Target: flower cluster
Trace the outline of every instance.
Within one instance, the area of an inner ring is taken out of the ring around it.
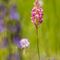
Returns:
[[[40,56],[39,45],[38,32],[38,27],[43,21],[43,10],[42,6],[43,4],[41,0],[39,1],[40,0],[35,0],[33,9],[32,10],[32,17],[31,15],[32,22],[35,26],[36,30],[36,34],[37,40],[36,38],[37,42],[37,51],[39,60],[40,60]]]
[[[19,37],[15,37],[14,39],[14,43],[20,48],[23,49],[29,47],[30,43],[29,43],[28,39],[25,38],[21,39]]]
[[[32,18],[31,16],[32,22],[36,25],[40,25],[38,24],[42,23],[43,19],[43,9],[40,5],[38,0],[36,0],[34,4],[34,6],[32,10]]]
[[[20,21],[19,21],[20,16],[19,16],[19,13],[17,12],[17,7],[15,3],[11,5],[5,6],[4,4],[0,4],[0,32],[5,32],[5,28],[7,31],[6,32],[8,32],[8,34],[7,34],[7,39],[2,40],[2,43],[1,43],[0,48],[3,48],[5,47],[8,46],[8,49],[9,49],[9,56],[11,57],[8,60],[10,59],[10,60],[20,60],[18,59],[19,57],[16,53],[15,55],[11,55],[11,43],[12,43],[14,44],[17,45],[17,48],[23,49],[23,48],[26,48],[29,47],[30,43],[29,42],[28,39],[20,39],[20,37],[19,34],[21,30]],[[9,0],[3,0],[4,1],[4,3],[8,3],[9,2]],[[8,18],[6,19],[6,17]],[[12,41],[10,41],[11,39]],[[9,44],[7,45],[7,43]],[[11,55],[11,56],[10,55]],[[16,58],[15,57],[16,57]]]
[[[29,43],[28,39],[21,39],[19,43],[20,43],[20,48],[25,48],[29,47],[30,43]]]
[[[14,42],[17,46],[18,47],[22,49],[23,48],[25,48],[29,46],[29,43],[27,39],[20,39],[19,33],[21,28],[20,29],[19,18],[19,14],[17,13],[17,9],[15,8],[17,8],[16,4],[13,4],[13,5],[10,10],[10,18],[9,16],[10,20],[10,21],[15,22],[15,24],[11,23],[13,24],[9,24],[10,22],[8,24],[8,28],[11,32],[15,32],[16,33],[13,37],[13,40]]]
[[[3,33],[8,31],[8,33],[12,34],[10,35],[7,34],[7,38],[10,36],[15,34],[19,35],[20,29],[20,28],[19,15],[17,11],[17,7],[15,3],[9,6],[9,7],[5,5],[5,3],[9,3],[7,1],[9,0],[3,0],[4,2],[4,5],[2,1],[2,3],[0,3],[0,33]],[[7,41],[2,39],[2,42],[0,47],[3,48],[4,44],[5,46],[5,41]],[[8,18],[8,22],[6,18],[6,16]],[[4,38],[4,37],[3,36],[3,38]],[[10,37],[10,38],[11,38],[12,37]],[[8,38],[8,40],[9,40],[9,39]],[[9,42],[8,41],[8,43],[9,43]]]

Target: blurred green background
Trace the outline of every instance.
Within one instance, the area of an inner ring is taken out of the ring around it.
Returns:
[[[40,45],[40,54],[43,55],[47,55],[48,56],[57,55],[55,56],[59,55],[60,57],[60,1],[58,0],[43,0],[44,4],[43,8],[44,10],[44,19],[43,23],[39,26],[39,39],[40,43],[39,41]],[[22,31],[21,32],[22,38],[28,38],[30,42],[30,46],[27,50],[26,48],[27,53],[26,51],[26,57],[25,55],[26,59],[27,60],[34,60],[32,59],[37,60],[38,60],[37,53],[37,51],[36,44],[37,46],[36,41],[36,35],[35,28],[32,22],[31,21],[31,11],[33,7],[33,4],[34,0],[16,0],[18,1],[13,0],[10,2],[14,3],[14,1],[17,5],[19,14],[20,14],[20,22],[22,27]],[[4,57],[4,56],[8,56],[8,49],[6,48],[4,49],[0,49],[0,57],[3,57],[1,58],[0,59],[1,60],[5,60]],[[14,46],[13,45],[12,43],[13,48],[12,46],[12,50],[13,52],[16,51]],[[0,36],[2,35],[1,33]]]

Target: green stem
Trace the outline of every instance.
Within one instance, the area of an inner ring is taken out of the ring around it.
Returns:
[[[18,49],[20,60],[23,60],[23,50],[19,48]]]
[[[36,30],[37,42],[37,51],[39,60],[40,60],[40,56],[39,45],[38,33],[38,26],[36,26]]]
[[[9,38],[8,43],[8,44],[9,56],[10,57],[9,60],[11,57],[11,53],[12,55],[11,50],[11,42]]]

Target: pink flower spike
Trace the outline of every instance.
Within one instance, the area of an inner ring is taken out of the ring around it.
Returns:
[[[43,15],[43,9],[44,8],[40,7],[39,1],[37,0],[35,0],[33,9],[32,10],[32,14],[31,19],[32,17],[32,23],[37,26],[38,25],[42,23]]]

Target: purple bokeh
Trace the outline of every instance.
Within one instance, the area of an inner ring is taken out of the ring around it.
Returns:
[[[19,41],[20,45],[20,48],[25,48],[29,47],[30,43],[28,40],[29,39],[24,38]]]
[[[4,4],[0,3],[0,20],[2,20],[6,14],[6,6],[5,8]]]
[[[6,48],[8,45],[8,39],[7,38],[3,38],[0,43],[0,50],[2,48]]]
[[[0,20],[0,32],[4,32],[5,31],[5,27],[4,22],[3,20]]]
[[[20,38],[21,37],[16,36],[14,37],[13,38],[13,39],[14,44],[18,45],[16,46],[20,48],[20,42],[19,44]]]
[[[14,37],[13,39],[14,43],[18,46],[16,47],[23,49],[21,48],[25,48],[29,47],[30,43],[29,43],[28,39],[24,38],[25,39],[21,39],[18,37]]]
[[[12,6],[10,10],[10,19],[13,20],[19,20],[19,15],[16,9],[17,8],[15,4],[13,5]]]
[[[12,25],[10,22],[8,26],[9,27],[7,27],[10,32],[15,33],[19,33],[21,28],[19,23],[16,22],[15,26],[12,22]]]
[[[11,54],[9,55],[8,60],[20,60],[20,59],[18,51],[17,53]]]

